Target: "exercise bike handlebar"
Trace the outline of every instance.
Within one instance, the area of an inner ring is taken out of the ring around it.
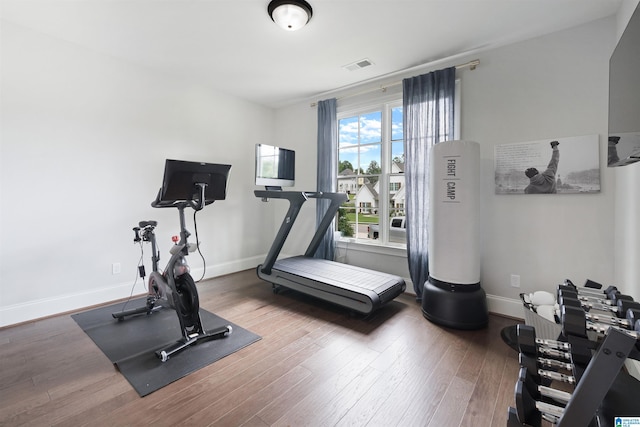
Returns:
[[[147,220],[145,221],[140,221],[138,225],[139,228],[145,228],[149,226],[154,227],[158,226],[157,225],[157,221],[153,220]]]
[[[209,204],[213,203],[214,200],[206,200],[205,195],[206,183],[195,183],[193,184],[199,188],[199,194],[196,199],[184,200],[163,200],[161,196],[162,194],[162,187],[158,192],[156,199],[151,204],[152,207],[157,208],[166,208],[173,207],[183,209],[186,207],[190,207],[197,211],[199,211]]]

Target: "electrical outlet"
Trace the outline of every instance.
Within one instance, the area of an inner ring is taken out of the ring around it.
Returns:
[[[512,274],[511,277],[511,287],[518,288],[520,288],[520,276],[518,275]]]
[[[121,264],[119,263],[113,263],[112,266],[112,273],[113,275],[120,274],[121,272]]]

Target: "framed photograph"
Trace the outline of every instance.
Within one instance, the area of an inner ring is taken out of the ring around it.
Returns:
[[[610,134],[608,138],[608,145],[607,149],[608,159],[607,159],[609,167],[623,166],[640,161],[640,133],[635,132],[633,133],[622,133]]]
[[[600,192],[600,169],[598,135],[571,137],[527,142],[496,145],[494,154],[495,176],[495,194],[562,194],[595,193]]]

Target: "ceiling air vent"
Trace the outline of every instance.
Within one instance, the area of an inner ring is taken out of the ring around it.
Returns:
[[[353,63],[343,66],[343,68],[349,71],[353,71],[357,70],[373,65],[373,63],[368,59],[363,59]]]

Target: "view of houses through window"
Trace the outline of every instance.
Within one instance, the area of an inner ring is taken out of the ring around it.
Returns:
[[[404,178],[403,112],[401,100],[360,111],[341,114],[338,118],[338,167],[337,190],[348,194],[349,200],[340,208],[338,220],[338,229],[346,237],[354,237],[358,240],[402,246],[406,244]]]

